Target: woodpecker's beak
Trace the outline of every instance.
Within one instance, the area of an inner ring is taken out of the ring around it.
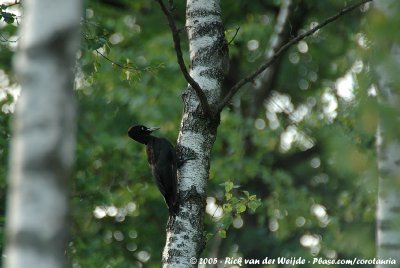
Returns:
[[[159,127],[151,127],[149,128],[148,129],[148,130],[150,133],[159,129],[161,128]]]

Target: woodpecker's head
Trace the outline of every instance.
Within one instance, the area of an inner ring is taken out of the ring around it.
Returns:
[[[128,133],[129,137],[138,142],[143,144],[147,144],[150,138],[151,133],[154,131],[159,129],[159,127],[153,127],[149,128],[145,126],[141,125],[136,125],[134,126],[133,126],[128,129]]]

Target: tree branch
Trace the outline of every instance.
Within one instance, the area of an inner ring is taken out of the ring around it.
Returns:
[[[340,12],[333,16],[328,18],[318,25],[306,32],[297,36],[289,41],[285,44],[277,51],[271,56],[269,57],[267,61],[260,66],[252,73],[241,80],[233,86],[221,102],[218,107],[217,112],[221,112],[223,109],[240,88],[249,82],[253,81],[256,76],[257,76],[274,63],[281,54],[294,44],[307,37],[311,35],[328,24],[336,20],[345,14],[364,4],[374,0],[363,0],[360,2],[355,4],[341,10]]]
[[[169,26],[171,30],[178,63],[181,70],[186,80],[189,84],[195,91],[199,99],[202,108],[205,115],[209,116],[210,118],[214,118],[214,114],[211,109],[208,103],[207,98],[203,91],[199,85],[190,75],[184,62],[182,54],[182,49],[181,49],[179,33],[176,27],[174,19],[171,13],[164,4],[162,0],[157,0],[163,12],[168,20]]]
[[[124,70],[138,70],[137,68],[127,67],[112,60],[102,53],[97,49],[96,48],[95,52],[108,61],[114,65]]]
[[[122,65],[121,63],[116,62],[108,57],[97,49],[93,51],[97,52],[96,53],[109,62],[113,65],[116,66],[122,70],[128,71],[133,73],[146,72],[150,72],[162,67],[162,64],[152,66],[144,67],[146,68],[141,68],[137,67],[132,64],[132,66],[130,66],[127,64]]]
[[[18,42],[19,38],[18,38],[15,40],[11,40],[7,39],[4,35],[0,33],[0,42],[7,43],[14,43]]]
[[[13,6],[22,4],[20,3],[21,2],[17,0],[13,3],[7,4],[3,4],[1,5],[1,9],[6,9]]]
[[[236,31],[234,35],[230,41],[228,42],[228,46],[229,45],[233,42],[237,35],[240,29],[240,27],[238,27],[237,26]]]

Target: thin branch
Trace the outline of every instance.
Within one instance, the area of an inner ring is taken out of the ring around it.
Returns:
[[[115,62],[102,53],[97,49],[95,50],[97,54],[98,54],[105,59],[114,65],[124,70],[137,70],[137,68],[126,66],[124,66],[116,62]]]
[[[233,42],[237,35],[240,29],[240,27],[238,27],[237,26],[236,31],[234,35],[230,41],[228,42],[228,46],[229,45]]]
[[[207,98],[203,91],[199,85],[190,75],[184,62],[180,42],[179,32],[176,27],[174,19],[171,13],[164,4],[162,0],[157,0],[163,12],[168,20],[169,26],[171,30],[178,63],[182,73],[187,81],[190,85],[195,91],[199,99],[201,106],[203,110],[204,114],[211,118],[215,117],[208,103]]]
[[[123,70],[137,72],[141,72],[146,71],[150,72],[159,68],[162,68],[163,65],[162,64],[141,68],[135,66],[123,65],[119,63],[114,61],[102,53],[97,49],[96,48],[95,52],[106,60],[108,61],[119,68]]]
[[[280,55],[284,52],[290,47],[306,37],[311,35],[328,24],[336,20],[345,14],[364,4],[374,0],[364,0],[360,2],[343,9],[335,15],[327,19],[320,24],[314,27],[310,30],[304,33],[297,36],[289,41],[285,44],[277,51],[264,63],[259,67],[252,73],[241,80],[233,86],[221,102],[218,107],[217,112],[221,112],[226,105],[228,104],[232,97],[236,94],[238,90],[246,84],[253,81],[255,77],[256,77],[275,62]]]
[[[3,4],[1,5],[2,9],[6,9],[13,6],[21,4],[20,1],[16,1],[13,3],[7,4]]]
[[[5,43],[14,43],[18,42],[19,38],[15,39],[16,40],[11,40],[7,39],[4,35],[0,33],[0,42]]]

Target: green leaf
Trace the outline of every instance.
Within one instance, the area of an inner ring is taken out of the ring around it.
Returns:
[[[228,229],[232,223],[233,221],[232,215],[231,214],[227,214],[229,215],[224,216],[221,221],[221,227],[225,229]]]
[[[225,204],[223,204],[223,210],[228,213],[232,211],[232,208],[231,204],[227,203]]]
[[[103,37],[99,37],[101,38],[98,38],[98,44],[102,44],[100,45],[102,46],[107,43],[107,39]]]
[[[238,214],[245,212],[246,210],[246,206],[244,204],[240,203],[236,205],[236,209],[237,213],[240,213]]]
[[[1,15],[4,21],[9,24],[13,23],[15,19],[15,14],[14,14],[7,12],[3,12],[5,11],[1,12]]]
[[[92,39],[87,39],[87,46],[89,50],[93,50],[93,51],[98,49],[102,47],[103,47],[103,45],[107,43],[107,40],[105,38],[101,37],[100,38]]]
[[[225,183],[225,190],[226,192],[230,192],[233,188],[234,185],[233,182],[229,181]]]
[[[261,200],[259,199],[255,200],[253,200],[249,202],[248,203],[247,205],[252,212],[255,212],[257,208],[261,205]]]
[[[226,193],[225,196],[226,200],[228,201],[232,198],[232,194],[230,193]]]
[[[222,229],[221,228],[218,232],[218,235],[222,238],[226,238],[226,230]]]
[[[256,195],[252,195],[248,197],[248,200],[256,200],[257,196],[256,198]]]
[[[230,203],[232,204],[236,204],[238,202],[238,198],[234,196],[232,196]]]
[[[211,240],[214,235],[211,233],[207,233],[206,236],[206,240],[207,242]]]
[[[247,191],[243,191],[243,193],[247,196],[245,197],[249,198],[250,193]]]

